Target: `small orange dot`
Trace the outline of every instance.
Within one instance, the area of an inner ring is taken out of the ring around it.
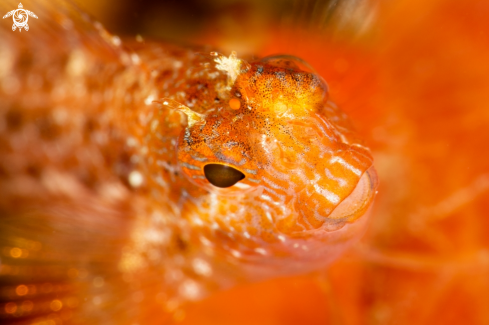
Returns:
[[[10,249],[10,253],[11,257],[16,258],[18,258],[22,256],[22,249],[18,248],[19,247],[15,247]]]
[[[17,286],[15,291],[18,296],[23,296],[27,294],[28,292],[29,291],[27,286],[25,285],[21,285]]]
[[[50,304],[50,309],[56,312],[57,311],[59,311],[62,307],[63,305],[61,301],[57,299],[53,300]]]
[[[12,302],[8,302],[10,303],[5,304],[5,312],[8,314],[12,314],[16,312],[17,311],[17,307],[16,303]]]
[[[234,98],[230,100],[229,101],[229,105],[233,110],[237,110],[239,109],[241,104],[240,103],[239,99]]]

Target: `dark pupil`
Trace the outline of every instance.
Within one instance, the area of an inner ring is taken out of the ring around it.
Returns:
[[[227,166],[219,164],[209,164],[204,167],[204,173],[207,180],[213,185],[217,187],[224,188],[230,187],[235,184],[239,181],[245,178],[244,174],[234,168]]]

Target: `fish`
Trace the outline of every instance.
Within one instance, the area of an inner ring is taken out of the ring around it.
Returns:
[[[208,46],[184,46],[142,39],[120,39],[74,6],[59,0],[23,4],[39,17],[26,32],[13,33],[7,24],[0,29],[0,156],[1,321],[19,324],[144,324],[172,322],[187,303],[200,300],[226,289],[263,280],[308,273],[327,267],[364,234],[379,182],[371,153],[345,113],[332,100],[327,83],[308,63],[295,56],[240,57],[235,51],[226,55]],[[15,3],[3,2],[0,8],[5,11]]]
[[[277,278],[253,284],[244,284],[219,292],[189,306],[174,316],[183,324],[330,324],[487,324],[488,258],[487,226],[489,157],[486,148],[488,140],[487,93],[489,89],[488,76],[487,16],[489,9],[484,1],[459,2],[451,0],[417,1],[402,0],[398,1],[355,1],[355,7],[366,3],[372,11],[355,16],[346,11],[337,17],[341,20],[352,18],[353,26],[341,24],[340,33],[330,37],[330,25],[321,25],[328,12],[321,9],[343,3],[311,1],[276,2],[272,5],[227,6],[209,1],[193,10],[187,4],[180,13],[174,6],[149,8],[149,16],[140,6],[137,12],[140,17],[154,19],[148,24],[138,23],[132,12],[121,19],[125,31],[144,34],[164,30],[154,28],[158,21],[165,27],[174,15],[183,22],[181,27],[169,28],[167,34],[180,36],[192,26],[204,31],[190,39],[241,53],[252,46],[254,54],[263,56],[286,53],[300,57],[310,63],[328,83],[331,97],[349,115],[370,148],[381,180],[367,232],[362,239],[326,268],[309,274]],[[114,16],[110,10],[106,20],[115,31]],[[365,33],[356,33],[357,27],[370,26]],[[204,12],[211,13],[207,20],[202,19]],[[221,18],[215,11],[225,12]]]

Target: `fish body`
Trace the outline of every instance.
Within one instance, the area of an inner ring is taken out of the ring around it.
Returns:
[[[363,233],[378,182],[370,153],[351,126],[348,118],[329,98],[328,86],[322,78],[299,59],[285,56],[250,59],[220,54],[207,47],[194,48],[137,39],[125,41],[112,34],[67,3],[48,1],[32,5],[39,18],[27,33],[13,33],[5,27],[0,30],[0,115],[0,166],[1,262],[3,320],[23,322],[42,321],[101,324],[161,323],[185,302],[198,300],[218,290],[245,283],[324,268]]]

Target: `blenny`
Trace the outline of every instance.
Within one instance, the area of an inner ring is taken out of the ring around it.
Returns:
[[[97,324],[138,324],[160,323],[183,303],[238,284],[279,276],[308,272],[325,267],[363,233],[378,183],[370,152],[356,134],[346,114],[329,98],[327,84],[306,62],[291,56],[275,56],[258,59],[241,58],[235,53],[221,54],[207,47],[192,48],[144,40],[122,40],[69,5],[56,1],[41,1],[27,8],[39,17],[26,32],[12,32],[9,24],[3,24],[0,30],[0,245],[2,250],[0,319],[27,323],[54,322]],[[2,12],[15,7],[13,2],[2,2]]]

